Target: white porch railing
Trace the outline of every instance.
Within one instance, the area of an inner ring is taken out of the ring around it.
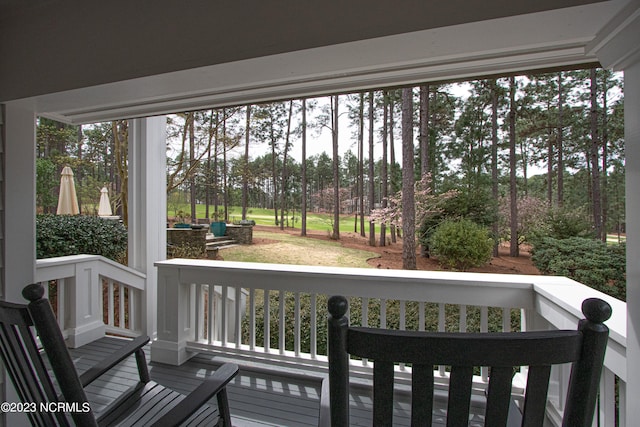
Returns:
[[[79,347],[101,337],[106,333],[128,336],[139,336],[142,332],[142,295],[145,285],[145,275],[137,271],[100,256],[92,255],[76,255],[37,260],[36,265],[36,281],[41,283],[48,292],[50,288],[56,295],[49,295],[55,310],[60,327],[70,347]]]
[[[326,297],[335,293],[351,297],[351,321],[370,326],[405,328],[409,324],[418,329],[451,329],[488,331],[490,317],[499,319],[500,330],[508,330],[519,321],[521,330],[560,328],[574,329],[582,315],[580,308],[584,298],[595,296],[606,300],[613,306],[613,316],[607,323],[611,331],[605,362],[599,407],[600,426],[614,426],[616,418],[616,382],[619,390],[620,414],[619,425],[625,425],[624,415],[626,374],[626,304],[567,278],[542,276],[497,275],[464,273],[335,268],[175,259],[156,263],[158,270],[158,338],[152,345],[151,360],[179,365],[199,351],[211,351],[230,358],[244,358],[250,363],[261,362],[284,369],[326,372],[328,359],[317,350],[326,344]],[[554,369],[548,407],[549,418],[556,423],[563,410],[569,367]],[[370,363],[353,360],[355,379],[371,375]],[[410,368],[399,366],[396,378],[407,378]],[[522,376],[514,378],[514,392],[520,392],[523,386]],[[476,380],[480,389],[488,374],[484,370]],[[447,373],[440,368],[440,383],[446,387]],[[479,312],[480,324],[472,323],[478,316],[467,315],[473,311]],[[438,321],[429,322],[436,312]]]

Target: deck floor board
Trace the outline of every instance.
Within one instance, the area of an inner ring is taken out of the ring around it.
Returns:
[[[237,427],[263,427],[267,426],[294,427],[317,426],[319,409],[321,382],[320,378],[304,378],[298,375],[289,376],[275,372],[271,373],[247,369],[241,366],[240,373],[229,385],[228,393],[233,425]],[[200,354],[180,366],[175,366],[157,363],[149,363],[149,372],[152,380],[183,394],[187,394],[196,388],[204,378],[214,372],[220,364],[214,355]],[[129,387],[137,382],[138,374],[134,358],[130,357],[87,388],[87,395],[94,409],[98,414],[111,401]],[[80,374],[106,355],[122,344],[120,338],[106,337],[77,349],[71,349],[72,357]],[[371,396],[363,387],[352,387],[350,395],[350,423],[354,426],[371,426]],[[410,424],[410,405],[405,397],[399,395],[394,405],[394,425],[406,426]],[[444,426],[442,414],[446,410],[441,404],[434,409],[434,426]],[[477,414],[483,408],[475,408],[474,419],[479,419],[479,424],[471,421],[470,425],[483,425]],[[150,351],[148,345],[145,349],[148,361]]]

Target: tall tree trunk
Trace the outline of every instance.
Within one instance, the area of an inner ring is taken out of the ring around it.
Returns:
[[[210,219],[211,188],[211,149],[213,140],[214,118],[214,111],[216,110],[211,110],[211,115],[209,125],[208,133],[207,156],[206,168],[205,191],[205,218]]]
[[[286,168],[289,146],[291,127],[291,122],[293,106],[293,100],[289,100],[289,109],[287,123],[287,129],[283,157],[282,175],[281,184],[281,213],[280,226],[281,230],[284,230],[285,210],[286,203],[285,203],[287,187],[286,185],[287,179],[287,168]]]
[[[82,150],[83,144],[82,145],[83,136],[82,125],[79,125],[77,129],[77,157],[80,162],[83,158],[83,154]],[[79,185],[81,184],[84,176],[83,170],[80,166],[76,172],[76,179]],[[82,194],[81,192],[77,195],[79,211],[79,215],[83,213],[82,206]]]
[[[553,203],[553,170],[554,148],[553,134],[552,127],[549,125],[547,128],[547,149],[548,153],[547,164],[547,194],[548,206],[551,207]],[[547,110],[551,111],[551,106],[549,101],[547,104]]]
[[[597,239],[601,239],[603,235],[601,197],[600,180],[598,155],[599,149],[597,122],[598,109],[597,108],[597,88],[596,71],[593,67],[590,71],[591,87],[590,93],[591,109],[591,146],[590,155],[591,159],[592,197],[592,207],[593,211],[594,227]]]
[[[216,111],[216,131],[214,137],[214,147],[213,170],[213,194],[214,214],[213,214],[215,222],[219,221],[219,166],[218,162],[219,150],[219,135],[218,131],[219,119],[219,113],[220,112]]]
[[[427,142],[429,149],[428,147],[429,161],[429,169],[431,176],[430,190],[434,193],[436,192],[436,181],[435,176],[438,165],[436,161],[436,153],[438,148],[436,139],[434,136],[433,140],[429,137]],[[435,136],[436,132],[436,129],[438,93],[438,86],[434,86],[432,93],[432,98],[430,102],[430,107],[431,121],[433,128],[433,132]]]
[[[220,153],[220,140],[218,131],[220,124],[220,112],[216,110],[216,132],[213,138],[213,208],[213,216],[215,221],[220,221],[220,173],[220,166],[218,162],[218,156]]]
[[[279,224],[278,209],[278,205],[277,201],[279,192],[277,183],[276,162],[276,142],[273,130],[273,124],[272,122],[271,135],[271,155],[272,153],[271,162],[272,169],[273,195],[273,205],[274,209],[275,225],[278,226]]]
[[[520,146],[520,150],[523,174],[522,187],[523,188],[525,197],[529,196],[528,195],[528,161],[527,148],[523,140],[521,140],[519,146]]]
[[[381,187],[381,206],[383,209],[387,207],[388,199],[388,171],[387,167],[388,123],[388,91],[383,91],[383,127],[382,150],[381,179],[382,184]],[[380,246],[386,246],[386,224],[381,222],[380,229]]]
[[[364,220],[364,93],[360,93],[359,105],[359,109],[358,113],[359,117],[358,151],[358,194],[359,200],[358,205],[358,209],[360,216],[360,234],[362,237],[366,237],[364,226],[365,221]]]
[[[369,216],[375,207],[375,191],[374,168],[374,93],[372,90],[369,94],[368,112],[369,130],[369,154],[368,172],[369,188],[368,194],[369,202]],[[376,246],[375,230],[375,226],[374,222],[370,220],[369,223],[369,246]],[[364,218],[364,211],[363,216]]]
[[[302,153],[301,176],[302,193],[301,202],[301,236],[306,236],[307,222],[307,179],[306,156],[306,133],[307,129],[306,116],[306,99],[302,99]]]
[[[564,125],[563,120],[563,73],[559,71],[558,76],[558,118],[557,141],[557,204],[559,208],[563,208],[564,188],[564,159],[563,136],[563,129]]]
[[[510,108],[509,119],[510,141],[510,214],[510,231],[511,235],[510,242],[510,257],[519,257],[518,222],[517,195],[516,167],[517,169],[516,154],[516,110],[515,99],[516,85],[514,77],[510,77]]]
[[[403,269],[413,270],[417,269],[416,260],[415,233],[415,219],[414,168],[413,164],[414,158],[413,129],[413,93],[412,88],[404,88],[402,91],[402,154],[403,161],[402,172],[402,205],[403,211],[402,216],[403,240]]]
[[[119,190],[120,206],[120,215],[126,227],[128,223],[128,121],[124,120],[112,121],[112,131],[114,139],[114,155],[120,186]]]
[[[608,125],[607,110],[608,74],[608,70],[603,70],[603,99],[602,122],[602,201],[602,227],[603,231],[602,235],[602,239],[606,244],[607,236],[608,199],[607,179],[608,175],[607,171],[608,165]]]
[[[243,162],[242,193],[242,219],[246,221],[248,206],[248,189],[249,155],[250,130],[251,112],[251,105],[247,105],[246,108],[245,141],[245,149]]]
[[[497,81],[495,78],[492,82],[492,89],[491,93],[492,97],[492,134],[491,157],[492,192],[493,200],[497,201],[499,197],[498,174],[498,88]],[[495,237],[499,236],[499,223],[497,219],[492,226],[492,232]],[[493,248],[493,254],[496,258],[499,255],[497,238]]]
[[[195,147],[195,113],[187,113],[190,121],[188,129],[189,133],[189,181],[190,203],[190,214],[192,223],[197,223],[196,214],[196,189],[195,180],[196,168]]]
[[[394,120],[395,100],[395,96],[396,92],[392,90],[391,95],[389,109],[389,133],[390,155],[390,169],[391,173],[390,182],[392,194],[396,194],[399,188],[396,178],[395,144],[394,137],[394,128],[395,124]],[[392,224],[390,230],[391,239],[392,243],[396,243],[398,231],[396,226]]]
[[[430,87],[428,84],[420,87],[420,141],[421,163],[421,175],[424,176],[430,172],[429,163],[429,106],[430,97],[429,96]]]
[[[430,88],[428,84],[420,87],[420,131],[419,135],[420,141],[421,169],[421,176],[423,177],[430,173],[429,166],[429,107],[430,95],[429,97]],[[425,245],[421,245],[420,250],[422,257],[428,257],[428,249]],[[421,223],[416,226],[421,227]]]
[[[228,187],[227,180],[228,182],[227,154],[228,146],[227,148],[228,141],[226,131],[226,121],[227,119],[226,110],[223,109],[223,116],[224,118],[222,132],[222,139],[223,145],[222,149],[223,159],[222,170],[223,176],[223,191],[224,217],[224,221],[227,222],[229,221],[229,202]]]
[[[338,111],[339,99],[339,95],[331,96],[332,106],[332,143],[333,165],[334,196],[333,207],[334,212],[333,225],[333,233],[332,238],[335,240],[340,240],[340,234],[339,225],[340,219],[340,202],[339,191],[340,187],[339,178],[339,159],[338,152],[339,148],[338,137],[338,119],[339,115]]]

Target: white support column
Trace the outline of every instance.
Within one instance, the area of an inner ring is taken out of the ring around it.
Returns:
[[[629,2],[621,12],[611,20],[591,46],[603,66],[624,71],[624,101],[626,200],[625,210],[627,243],[626,248],[627,319],[626,362],[626,384],[621,385],[620,402],[620,425],[635,425],[640,418],[640,406],[635,403],[640,397],[640,262],[640,193],[638,189],[640,185],[640,43],[640,1],[635,0]]]
[[[34,108],[27,102],[12,102],[5,105],[5,144],[4,185],[5,189],[4,212],[4,278],[4,300],[25,303],[21,293],[22,288],[35,280],[35,136],[36,118]]]
[[[146,274],[146,286],[143,294],[142,313],[142,330],[151,337],[155,337],[157,330],[157,270],[153,263],[166,258],[166,116],[129,120],[129,181],[128,230],[129,266]]]
[[[3,276],[1,281],[0,296],[7,301],[25,303],[20,291],[24,286],[35,281],[35,159],[36,114],[31,103],[18,101],[5,104],[4,129],[4,161],[2,175],[4,179],[4,200],[2,200],[4,217],[2,233],[3,249]],[[6,402],[21,402],[4,371],[0,377],[2,390],[1,401]],[[25,414],[15,413],[0,414],[0,424],[15,426],[28,426],[29,422]]]
[[[626,354],[627,360],[626,415],[627,425],[631,425],[640,419],[640,405],[634,404],[640,397],[640,261],[640,206],[640,150],[640,61],[624,69],[625,81],[625,145],[626,167],[626,195],[627,269],[627,350]]]

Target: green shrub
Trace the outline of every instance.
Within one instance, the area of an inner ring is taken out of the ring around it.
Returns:
[[[497,203],[489,193],[480,192],[465,193],[461,192],[456,195],[443,201],[440,209],[425,215],[424,219],[420,224],[418,234],[419,242],[426,250],[428,256],[431,251],[431,238],[440,224],[447,219],[455,219],[464,218],[482,226],[489,227],[498,219],[498,212]]]
[[[587,218],[586,214],[580,210],[567,210],[555,209],[550,211],[547,221],[549,228],[549,237],[557,239],[567,239],[573,237],[582,237],[586,238],[594,236],[593,235],[590,222]]]
[[[574,237],[592,238],[593,234],[590,223],[585,213],[580,209],[569,210],[555,208],[548,211],[543,223],[531,231],[527,237],[527,241],[535,246],[544,238],[549,237],[556,239],[567,239]]]
[[[127,232],[125,227],[119,222],[98,217],[77,215],[36,215],[36,255],[38,259],[81,254],[88,254],[101,255],[112,260],[121,261],[126,254],[127,244]]]
[[[431,245],[433,253],[438,259],[441,264],[446,267],[465,271],[473,267],[477,267],[485,264],[490,261],[493,247],[493,242],[487,229],[476,224],[469,220],[464,219],[460,220],[447,220],[441,223],[435,231],[431,239]]]
[[[439,313],[439,303],[425,303],[423,316],[421,316],[419,303],[414,302],[405,302],[405,329],[417,331],[422,328],[427,331],[438,331]],[[318,295],[316,301],[316,320],[317,354],[327,355],[327,295]],[[311,296],[303,293],[300,297],[300,342],[301,352],[308,353],[311,347]],[[285,323],[284,332],[285,351],[295,350],[295,294],[291,292],[284,292]],[[279,348],[280,320],[279,292],[271,291],[269,297],[270,328],[269,335],[271,348]],[[264,346],[264,293],[258,289],[255,295],[256,299],[255,320],[255,338],[257,346]],[[386,327],[390,329],[400,329],[400,320],[401,304],[399,300],[386,300]],[[460,330],[460,305],[445,304],[445,331],[452,332]],[[466,331],[473,332],[480,332],[481,308],[476,306],[466,306]],[[504,313],[501,308],[488,307],[488,331],[493,332],[502,331]],[[350,326],[362,326],[362,298],[349,298]],[[368,302],[368,327],[380,327],[381,300],[372,298]],[[242,320],[242,344],[250,345],[250,316],[244,316]],[[513,309],[508,313],[511,330],[520,330],[520,310]],[[424,317],[424,323],[420,325],[421,317]]]
[[[619,299],[626,300],[626,252],[624,244],[609,246],[598,240],[575,237],[564,239],[556,239],[548,237],[539,240],[533,248],[532,253],[532,260],[535,266],[544,274],[566,276],[586,285]]]

